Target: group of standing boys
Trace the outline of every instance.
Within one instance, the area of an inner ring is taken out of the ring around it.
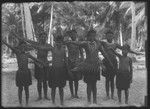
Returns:
[[[46,35],[43,31],[39,36],[39,41],[37,42],[22,38],[14,34],[15,38],[19,39],[19,43],[17,46],[13,47],[3,41],[2,42],[11,49],[15,52],[17,60],[18,66],[18,70],[16,74],[16,85],[18,88],[18,92],[19,102],[22,106],[22,92],[24,87],[26,98],[26,104],[28,104],[29,94],[29,87],[32,83],[31,74],[30,70],[28,68],[28,57],[35,61],[35,71],[34,75],[37,80],[37,88],[39,96],[37,100],[42,100],[42,88],[43,86],[44,98],[49,100],[47,95],[48,85],[51,89],[51,93],[52,103],[55,104],[55,98],[56,88],[59,87],[59,92],[61,105],[64,105],[64,93],[63,89],[66,85],[66,81],[68,80],[71,94],[71,98],[79,98],[78,93],[78,81],[83,78],[84,81],[87,85],[87,99],[88,103],[91,103],[91,94],[93,94],[93,103],[97,103],[97,91],[96,84],[99,79],[100,81],[100,65],[103,69],[101,74],[106,77],[106,90],[107,98],[109,98],[109,84],[111,87],[111,97],[113,100],[114,94],[114,78],[116,74],[116,86],[118,90],[118,94],[119,102],[121,102],[121,90],[125,90],[126,101],[124,102],[128,103],[128,98],[129,92],[128,90],[132,81],[132,60],[127,55],[128,52],[138,54],[130,50],[130,47],[127,45],[121,46],[117,44],[112,43],[113,34],[111,31],[107,31],[106,34],[107,42],[96,40],[96,31],[92,30],[88,31],[86,36],[86,40],[82,41],[77,40],[77,33],[74,29],[70,31],[67,31],[65,35],[70,37],[72,39],[69,41],[64,41],[64,37],[66,37],[61,35],[63,34],[58,34],[54,40],[55,42],[54,47],[46,43]],[[34,57],[27,52],[35,49],[37,50],[37,58]],[[48,55],[48,51],[51,51],[52,55],[52,61],[48,61],[47,57]],[[98,53],[100,51],[104,58],[102,62],[100,61]],[[122,55],[118,54],[115,50],[118,48],[122,50]],[[119,70],[117,63],[116,56],[118,56],[119,60]],[[86,54],[86,58],[84,58],[83,53],[83,48]],[[49,66],[50,62],[53,65]],[[67,53],[66,51],[67,48]],[[68,57],[67,55],[68,52]]]

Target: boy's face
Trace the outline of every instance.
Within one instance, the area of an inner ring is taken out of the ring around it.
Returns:
[[[74,35],[70,38],[74,41],[76,40],[76,36]]]
[[[46,36],[40,36],[39,40],[40,38],[39,42],[40,40],[40,43],[45,44],[46,42]]]
[[[16,43],[14,43],[14,47],[20,46],[19,45],[19,40],[17,39],[15,39]]]
[[[96,34],[94,33],[90,33],[87,39],[90,41],[94,41],[94,40],[96,36]]]
[[[107,40],[110,44],[113,40],[113,35],[111,34],[107,34],[107,38],[108,36]]]
[[[88,36],[87,40],[90,41],[94,41],[94,37],[90,36]]]
[[[129,54],[128,53],[128,51],[126,50],[122,50],[122,54],[125,55]]]

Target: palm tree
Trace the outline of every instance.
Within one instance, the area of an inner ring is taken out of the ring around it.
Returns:
[[[12,45],[13,45],[17,42],[15,42],[16,40],[11,36],[13,36],[12,31],[11,29],[10,31],[10,28],[18,34],[21,35],[22,33],[22,27],[20,27],[21,25],[21,21],[20,10],[18,4],[13,4],[9,3],[7,4],[3,4],[2,7],[2,20],[3,26],[2,24],[2,29],[6,30],[2,32],[5,33],[3,34],[7,36],[3,36],[6,37],[7,41],[7,43],[11,44]],[[13,56],[13,54],[9,48],[8,50],[9,52],[7,53],[11,56]],[[5,32],[9,34],[6,35]]]
[[[53,5],[52,3],[51,10],[51,15],[50,24],[48,37],[48,44],[50,39],[51,46],[52,45],[53,47],[53,36],[51,35],[52,31],[52,27],[53,17]]]
[[[131,48],[134,49],[135,49],[136,37],[137,36],[136,33],[136,28],[141,22],[141,21],[145,20],[143,19],[145,10],[145,4],[144,3],[136,2],[122,2],[121,6],[120,4],[120,9],[127,9],[126,14],[125,12],[125,16],[133,15],[132,16],[132,20],[130,21],[132,21],[129,25],[128,23],[129,26],[127,27],[132,27],[131,38]]]

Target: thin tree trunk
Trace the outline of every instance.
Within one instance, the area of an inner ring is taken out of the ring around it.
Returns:
[[[123,42],[122,33],[122,25],[120,23],[120,42],[121,46],[123,46]]]
[[[11,51],[9,48],[9,47],[6,46],[7,49],[6,50],[7,55],[9,56]],[[6,41],[9,45],[9,39],[8,38],[10,33],[9,32],[6,36]]]
[[[73,24],[71,24],[70,29],[71,31],[73,28]]]
[[[143,37],[141,37],[140,40],[139,44],[140,42],[139,46],[140,44],[139,50],[140,52],[143,48]]]
[[[32,25],[31,22],[32,24],[31,18],[31,14],[28,3],[23,3],[24,9],[25,15],[24,13],[25,17],[25,21],[26,29],[25,27],[26,30],[27,38],[31,40],[34,40],[33,35]]]
[[[21,10],[22,22],[22,27],[23,33],[23,37],[26,37],[25,31],[25,27],[24,18],[25,20],[24,15],[24,8],[22,3],[19,5],[21,6]]]
[[[123,42],[122,33],[122,25],[120,23],[120,30],[119,28],[120,38],[120,42],[121,46],[123,46]],[[122,54],[122,51],[119,52]]]
[[[48,43],[50,43],[53,47],[53,35],[51,35],[52,31],[52,27],[53,15],[53,5],[52,3],[51,9],[51,13],[50,24],[48,37]]]
[[[131,2],[132,16],[132,27],[131,40],[131,49],[135,49],[135,45],[136,37],[136,25],[134,20],[135,18],[135,3],[133,2]]]

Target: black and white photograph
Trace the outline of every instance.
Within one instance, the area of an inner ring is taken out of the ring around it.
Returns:
[[[20,3],[10,2],[2,3],[1,14],[1,93],[1,106],[4,107],[61,107],[139,107],[147,107],[148,99],[147,94],[148,84],[147,67],[148,69],[147,32],[148,21],[147,14],[147,2],[141,1],[71,1],[73,2],[65,1],[58,2],[56,1],[41,1],[39,2],[24,2]]]

